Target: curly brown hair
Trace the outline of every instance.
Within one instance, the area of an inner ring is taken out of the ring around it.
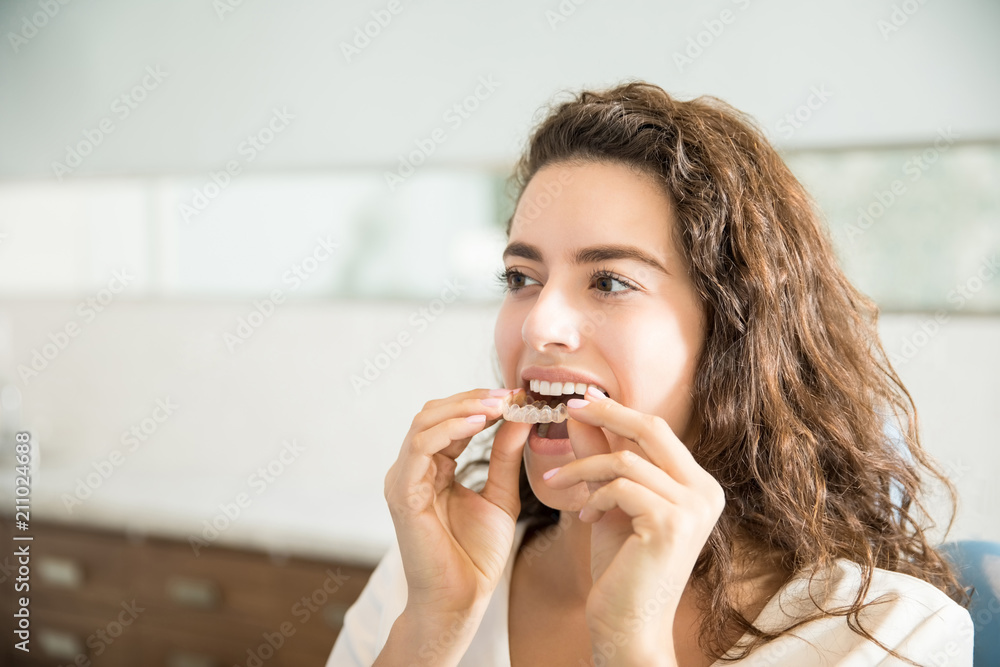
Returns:
[[[946,559],[930,544],[926,532],[935,525],[920,500],[928,480],[941,484],[954,509],[955,488],[920,446],[915,403],[888,361],[877,332],[878,306],[851,285],[838,264],[830,237],[816,205],[751,118],[713,96],[680,102],[656,85],[634,81],[603,91],[585,91],[553,107],[534,130],[510,180],[516,204],[533,175],[548,164],[608,161],[638,168],[657,179],[671,198],[678,218],[677,242],[688,258],[691,277],[707,314],[707,332],[694,383],[693,408],[702,428],[689,447],[698,463],[716,478],[726,492],[726,507],[693,570],[692,578],[706,602],[700,644],[714,659],[735,660],[780,635],[759,630],[735,608],[736,546],[750,544],[758,554],[778,554],[774,564],[789,573],[824,569],[841,557],[860,564],[864,582],[850,607],[826,610],[783,631],[820,616],[845,615],[853,630],[884,647],[858,622],[875,567],[903,573],[929,582],[966,607],[970,601]],[[560,513],[539,503],[521,469],[521,518],[542,527],[556,523]],[[725,641],[736,631],[754,638],[734,655]],[[460,470],[460,479],[486,460],[478,460]],[[898,428],[898,441],[887,435],[886,429]]]

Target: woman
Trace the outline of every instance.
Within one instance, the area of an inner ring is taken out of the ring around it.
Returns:
[[[348,615],[328,665],[701,665],[926,664],[971,665],[972,627],[965,596],[948,565],[928,542],[919,488],[928,473],[955,494],[919,445],[913,401],[890,366],[877,336],[875,305],[847,283],[812,201],[750,119],[713,97],[679,102],[654,85],[636,82],[601,92],[584,92],[554,108],[534,132],[516,169],[517,205],[508,227],[503,282],[507,292],[496,322],[495,342],[505,390],[477,389],[427,403],[414,420],[384,486],[399,544],[385,557]],[[478,494],[455,481],[456,459],[476,434],[497,422],[485,485]],[[565,402],[569,420],[544,426],[516,422],[509,410],[512,388],[527,392],[528,401]],[[899,422],[906,443],[893,443],[883,432]]]

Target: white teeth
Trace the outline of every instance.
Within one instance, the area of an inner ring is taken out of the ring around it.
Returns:
[[[536,394],[552,396],[558,396],[576,394],[585,395],[589,387],[593,387],[606,395],[608,393],[596,385],[589,385],[584,383],[560,382],[550,382],[533,379],[529,381],[529,389]]]

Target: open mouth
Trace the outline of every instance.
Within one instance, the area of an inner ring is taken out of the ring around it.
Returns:
[[[533,427],[536,433],[540,438],[549,439],[564,439],[568,438],[568,430],[567,421],[556,423],[541,423],[537,424]]]
[[[558,407],[565,404],[570,398],[582,398],[583,394],[578,393],[554,395],[543,394],[529,389],[527,393],[526,403],[533,404],[543,403],[554,410],[553,414],[557,416],[566,411],[566,407]],[[540,438],[553,439],[563,439],[568,438],[568,429],[566,420],[539,422],[533,427]],[[538,381],[532,381],[533,385]]]
[[[537,380],[531,380],[524,393],[519,392],[512,394],[503,409],[503,415],[506,420],[511,421],[536,424],[534,428],[539,437],[553,440],[569,438],[565,422],[568,418],[568,410],[564,403],[573,398],[585,398],[588,387],[592,386],[606,395],[608,394],[599,386],[568,382],[562,383]]]

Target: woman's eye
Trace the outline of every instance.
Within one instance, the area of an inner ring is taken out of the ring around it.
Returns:
[[[498,282],[501,288],[510,292],[515,292],[529,285],[528,281],[539,282],[514,269],[507,269],[497,274]]]
[[[514,271],[510,274],[508,283],[512,288],[517,289],[524,287],[529,286],[530,281],[537,283],[539,282],[522,273]]]
[[[599,290],[611,292],[626,291],[629,289],[622,281],[611,276],[604,275],[596,277],[596,286]],[[617,289],[613,286],[618,285]]]

